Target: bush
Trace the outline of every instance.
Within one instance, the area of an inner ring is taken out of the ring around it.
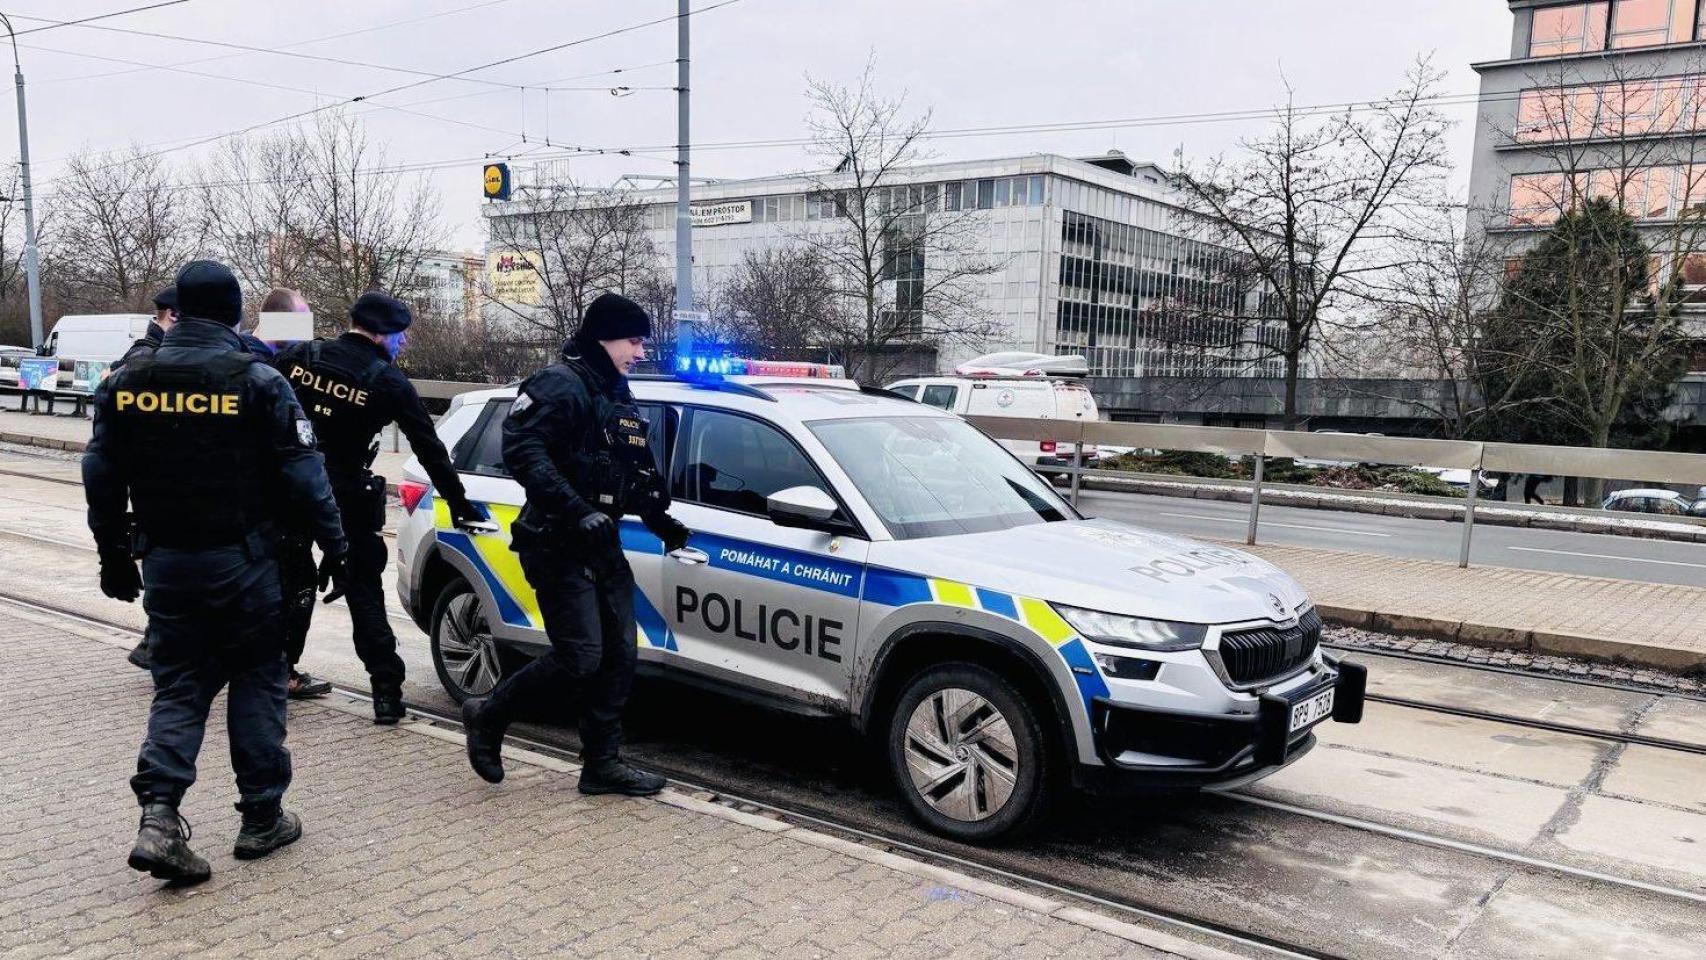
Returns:
[[[1232,461],[1216,454],[1195,452],[1167,451],[1156,453],[1133,451],[1100,461],[1099,468],[1135,472],[1212,479],[1237,479],[1249,477],[1248,469],[1242,461]]]

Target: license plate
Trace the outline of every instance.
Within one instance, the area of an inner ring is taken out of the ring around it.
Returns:
[[[1291,707],[1289,733],[1295,733],[1313,725],[1330,716],[1333,708],[1335,690],[1330,688]]]

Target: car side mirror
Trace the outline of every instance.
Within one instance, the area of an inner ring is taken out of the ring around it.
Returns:
[[[815,530],[837,534],[847,529],[845,522],[835,518],[839,508],[836,501],[824,491],[814,486],[802,485],[775,492],[766,499],[766,509],[770,520],[779,526]]]

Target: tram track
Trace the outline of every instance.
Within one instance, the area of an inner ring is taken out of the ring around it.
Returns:
[[[1211,919],[1086,884],[1073,884],[1042,872],[986,856],[944,840],[906,835],[901,831],[833,815],[834,803],[816,804],[756,796],[706,774],[645,758],[645,762],[670,778],[679,787],[709,795],[712,800],[748,812],[759,811],[799,825],[1002,882],[1057,899],[1064,898],[1130,920],[1166,927],[1180,934],[1241,950],[1253,956],[1341,960],[1344,956],[1287,940],[1251,933]],[[1415,844],[1500,862],[1507,867],[1618,887],[1696,905],[1706,905],[1706,894],[1575,866],[1517,852],[1406,829],[1269,798],[1234,792],[1220,795],[1228,799],[1284,815],[1309,819],[1403,843]],[[136,629],[52,604],[0,591],[1,602],[97,627],[135,635]],[[511,733],[505,743],[570,762],[578,762],[578,754],[570,746],[547,737]],[[407,704],[413,720],[460,733],[460,718],[425,704]],[[357,701],[370,701],[368,691],[344,684],[333,684],[338,695]]]

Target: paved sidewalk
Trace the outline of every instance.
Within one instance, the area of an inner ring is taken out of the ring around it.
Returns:
[[[219,704],[185,813],[195,827],[194,845],[214,866],[211,882],[173,891],[125,866],[138,814],[127,784],[149,697],[148,680],[122,660],[130,636],[6,607],[0,625],[9,664],[0,676],[0,871],[8,884],[0,920],[0,957],[39,957],[524,957],[569,956],[969,958],[1227,956],[1049,901],[670,792],[659,800],[581,797],[565,764],[541,757],[539,766],[514,761],[505,784],[489,787],[468,771],[458,737],[414,724],[379,730],[362,715],[322,703],[291,705],[290,737],[297,779],[286,802],[305,819],[304,840],[266,859],[241,864],[229,854],[238,822]],[[1179,955],[1151,949],[1145,943],[1178,948]]]
[[[1248,548],[1240,540],[1226,542],[1269,559],[1302,582],[1331,620],[1353,626],[1431,636],[1475,645],[1623,662],[1673,671],[1706,671],[1706,606],[1706,589],[1486,566],[1461,569],[1450,563],[1293,546],[1260,545]],[[0,442],[28,443],[36,439],[78,450],[88,436],[88,421],[0,411]],[[395,482],[406,454],[382,453],[376,469]]]
[[[1567,656],[1620,660],[1668,670],[1698,671],[1706,667],[1706,589],[1486,566],[1461,569],[1452,563],[1278,545],[1247,546],[1240,541],[1234,545],[1279,565],[1304,585],[1329,620],[1353,626],[1403,633],[1417,633],[1469,644]]]

